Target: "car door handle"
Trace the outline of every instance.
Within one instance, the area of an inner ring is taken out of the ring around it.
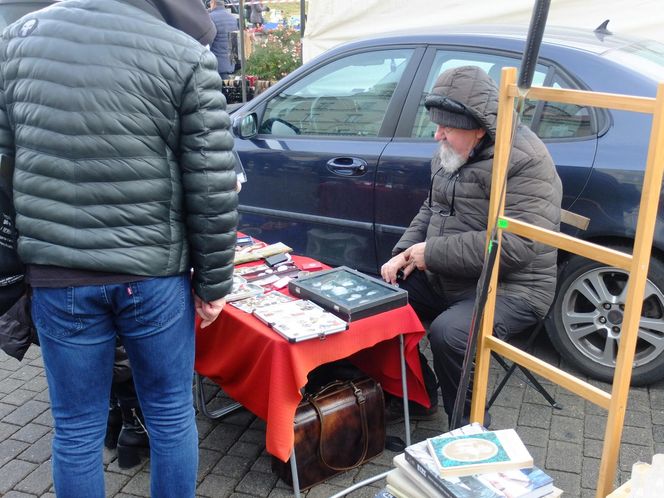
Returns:
[[[367,162],[363,159],[351,157],[336,157],[328,161],[327,164],[328,169],[336,174],[348,176],[356,174],[364,174],[367,169]]]

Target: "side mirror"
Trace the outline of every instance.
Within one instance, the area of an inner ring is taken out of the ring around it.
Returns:
[[[233,122],[232,128],[234,133],[236,137],[244,139],[250,139],[255,137],[258,133],[257,126],[257,117],[256,113],[250,113],[250,114],[242,116],[237,117]]]

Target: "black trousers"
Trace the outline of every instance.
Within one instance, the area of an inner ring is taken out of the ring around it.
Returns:
[[[416,270],[404,281],[399,282],[400,287],[406,289],[409,294],[409,302],[422,321],[431,321],[428,335],[433,355],[434,371],[440,385],[445,412],[451,417],[460,380],[464,357],[470,330],[473,306],[475,301],[475,289],[470,289],[467,295],[450,299],[435,290],[429,282],[424,272]],[[494,335],[502,340],[533,328],[539,318],[532,308],[522,299],[499,295],[496,301],[494,327]],[[438,399],[431,396],[436,393],[436,384],[426,358],[420,352],[425,384],[434,405]],[[472,383],[466,395],[464,415],[469,415],[472,389]]]

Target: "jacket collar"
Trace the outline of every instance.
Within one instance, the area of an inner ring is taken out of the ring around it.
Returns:
[[[216,28],[203,4],[200,0],[117,0],[136,7],[144,11],[165,22],[169,25],[189,35],[203,45],[210,44],[214,39],[216,35]]]
[[[153,5],[152,0],[117,0],[130,5],[131,5],[144,11],[165,22],[166,22],[165,18],[162,15],[157,8]]]

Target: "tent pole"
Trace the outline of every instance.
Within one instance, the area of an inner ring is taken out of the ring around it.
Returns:
[[[240,65],[241,83],[242,103],[247,103],[246,74],[245,70],[246,66],[244,38],[245,29],[244,6],[244,0],[239,0],[239,22],[240,26],[239,39]]]

